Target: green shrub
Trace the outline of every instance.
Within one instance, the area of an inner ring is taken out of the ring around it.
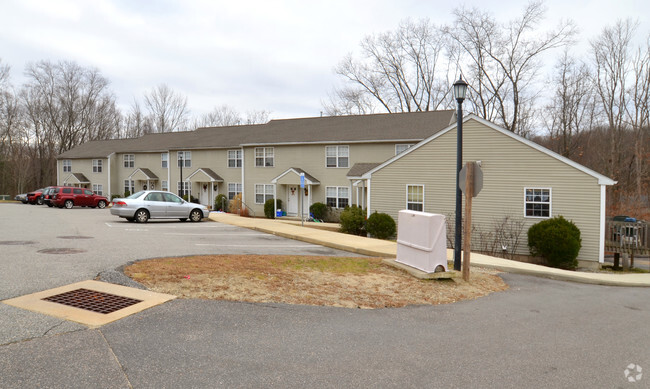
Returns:
[[[266,217],[267,218],[271,219],[275,218],[276,214],[276,210],[275,205],[277,200],[277,208],[281,209],[282,203],[283,202],[279,199],[276,200],[272,199],[268,199],[264,204],[264,213]]]
[[[341,232],[347,233],[349,234],[365,236],[365,216],[363,210],[359,207],[354,205],[346,207],[341,213],[340,216]]]
[[[396,231],[396,224],[393,218],[389,215],[385,213],[378,213],[375,211],[368,219],[366,223],[366,229],[367,233],[378,239],[388,239],[394,236]]]
[[[545,220],[530,227],[528,231],[528,245],[533,256],[540,256],[547,260],[548,266],[566,269],[575,269],[578,264],[577,257],[581,247],[581,242],[580,231],[574,223],[561,216]]]
[[[224,194],[220,194],[215,197],[214,206],[214,210],[223,212],[227,212],[229,203],[228,197]]]
[[[317,203],[312,204],[309,209],[310,213],[312,214],[314,219],[325,220],[325,219],[327,215],[327,206],[321,202],[317,202]]]

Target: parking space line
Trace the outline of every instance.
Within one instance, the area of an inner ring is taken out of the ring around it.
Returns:
[[[251,247],[260,248],[298,248],[319,247],[316,245],[307,244],[305,245],[252,245],[248,244],[242,245],[215,244],[200,244],[198,243],[194,246],[206,246],[229,247],[236,247],[253,248]]]
[[[193,233],[163,233],[163,235],[172,235],[179,236],[177,235],[186,236],[264,236],[269,234],[259,233],[220,233],[216,232],[214,233],[207,234]]]

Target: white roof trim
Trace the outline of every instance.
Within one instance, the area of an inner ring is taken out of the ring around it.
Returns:
[[[284,172],[270,181],[272,184],[276,184],[280,179],[289,173],[293,173],[297,175],[298,176],[300,176],[300,172],[296,171],[294,168],[290,168]],[[305,178],[305,184],[308,185],[318,185],[321,183],[319,182],[314,182],[310,180],[306,175]]]
[[[198,168],[198,169],[194,171],[194,172],[184,179],[184,181],[189,182],[189,181],[192,177],[200,172],[207,176],[210,180],[212,182],[223,182],[223,180],[219,180],[214,178],[209,174],[202,169],[204,168]]]
[[[463,123],[474,120],[484,125],[516,140],[530,147],[554,158],[591,176],[598,179],[598,185],[615,185],[617,182],[580,164],[573,161],[529,140],[513,133],[497,125],[474,114],[469,114],[463,118]],[[362,178],[369,179],[373,173],[416,150],[422,146],[428,143],[451,130],[455,129],[458,124],[455,123],[427,138],[403,152],[381,164],[363,175]]]

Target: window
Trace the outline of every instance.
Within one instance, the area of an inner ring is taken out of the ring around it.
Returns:
[[[63,172],[71,172],[71,160],[63,160]]]
[[[80,188],[73,188],[72,191],[73,194],[79,195],[83,194],[83,190]]]
[[[234,197],[242,192],[242,184],[240,183],[228,183],[228,199],[230,200],[234,199]]]
[[[337,208],[345,208],[349,203],[349,187],[326,187],[326,203],[328,207]]]
[[[92,191],[97,195],[103,196],[103,185],[101,184],[93,184],[93,189]]]
[[[414,145],[415,144],[396,144],[395,147],[395,155],[397,155],[405,151]]]
[[[182,167],[187,168],[191,167],[191,152],[189,151],[181,151],[177,152],[177,163],[178,167],[181,167],[181,160],[182,162]]]
[[[102,160],[97,159],[93,159],[92,162],[93,173],[101,173],[102,171]]]
[[[164,168],[168,168],[168,160],[169,154],[167,153],[161,153],[161,167]]]
[[[326,146],[326,167],[334,167],[345,168],[349,167],[349,146]]]
[[[240,150],[228,150],[228,167],[231,168],[241,168],[242,166],[242,151]]]
[[[182,182],[177,182],[177,187],[179,195],[180,194],[182,188],[182,194],[183,196],[187,195],[187,198],[190,199],[191,191],[191,182],[184,181]]]
[[[255,147],[255,167],[274,167],[274,147]]]
[[[123,157],[123,164],[125,168],[133,168],[135,165],[135,155],[133,154],[124,154]]]
[[[255,204],[264,204],[268,200],[274,198],[274,185],[270,184],[255,184]]]
[[[162,181],[161,182],[161,190],[164,191],[169,191],[168,182],[169,181],[164,180]]]
[[[407,185],[407,209],[415,211],[424,211],[424,185]]]
[[[125,180],[124,183],[124,189],[125,197],[127,193],[132,194],[135,192],[134,189],[134,181],[132,180]]]
[[[532,217],[547,218],[551,217],[551,188],[525,188],[525,217]]]

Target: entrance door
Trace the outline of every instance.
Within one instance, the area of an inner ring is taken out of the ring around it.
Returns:
[[[298,194],[299,188],[296,186],[289,186],[288,190],[287,209],[287,215],[292,216],[297,216],[298,212],[298,202],[299,204]]]
[[[206,205],[206,206],[211,204],[209,196],[210,191],[210,187],[211,183],[199,183],[200,193],[199,200],[201,204]]]

